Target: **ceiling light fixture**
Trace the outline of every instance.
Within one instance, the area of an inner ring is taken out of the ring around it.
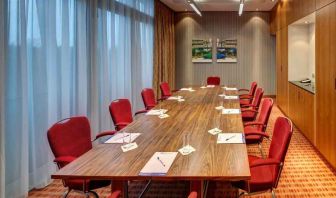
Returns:
[[[202,16],[201,12],[197,6],[196,5],[194,1],[192,0],[187,0],[187,1],[194,11],[200,16]]]
[[[244,4],[244,0],[240,0],[239,11],[239,16],[241,16],[243,12]]]

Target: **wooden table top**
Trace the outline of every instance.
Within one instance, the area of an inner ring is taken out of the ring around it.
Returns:
[[[224,89],[220,87],[201,89],[195,87],[196,92],[180,91],[174,94],[183,96],[186,101],[182,102],[167,100],[161,103],[161,107],[168,110],[169,117],[165,119],[161,119],[157,116],[141,115],[127,127],[123,129],[127,132],[143,133],[134,141],[139,145],[137,149],[123,153],[121,149],[121,144],[99,144],[89,151],[51,176],[54,179],[67,179],[71,178],[86,179],[137,180],[157,179],[164,180],[235,180],[250,179],[250,172],[246,144],[216,144],[217,136],[212,135],[207,131],[213,128],[219,123],[223,133],[228,132],[243,132],[243,123],[240,115],[220,115],[220,111],[215,109],[216,106],[222,105],[227,108],[240,108],[238,100],[224,100],[218,95],[223,93]],[[190,144],[197,150],[190,155],[184,156],[179,153],[174,162],[165,176],[139,176],[140,171],[155,152],[176,152],[183,146],[183,137],[186,132],[190,132]]]

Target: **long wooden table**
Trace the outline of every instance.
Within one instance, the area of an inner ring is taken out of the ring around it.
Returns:
[[[135,141],[138,145],[137,149],[124,153],[122,151],[119,144],[101,144],[95,147],[68,165],[52,175],[52,179],[81,179],[100,180],[104,179],[113,180],[112,189],[115,186],[122,187],[121,182],[129,180],[188,180],[192,181],[191,190],[203,191],[202,190],[203,181],[210,180],[225,180],[229,181],[250,179],[250,172],[246,144],[216,144],[217,137],[208,133],[209,130],[219,125],[223,132],[243,132],[243,123],[240,115],[221,115],[219,110],[214,109],[217,106],[222,105],[226,108],[240,108],[239,104],[239,100],[224,100],[218,95],[223,93],[224,89],[220,87],[202,89],[195,87],[196,91],[192,92],[186,91],[180,91],[174,94],[185,97],[185,102],[180,102],[169,100],[162,102],[161,107],[168,110],[169,117],[164,119],[157,118],[159,116],[142,115],[125,128],[123,129],[127,132],[142,133]],[[186,156],[178,154],[168,173],[164,176],[139,176],[140,171],[155,152],[176,152],[183,144],[183,137],[186,132],[190,132],[190,144],[197,150],[191,154]],[[226,92],[226,94],[236,94],[235,91]]]

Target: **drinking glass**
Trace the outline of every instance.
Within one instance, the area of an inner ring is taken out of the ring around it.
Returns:
[[[189,145],[190,133],[189,132],[185,132],[183,135],[183,148],[187,148]]]

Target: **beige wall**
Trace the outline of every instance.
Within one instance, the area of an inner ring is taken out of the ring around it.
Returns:
[[[221,77],[221,84],[235,84],[239,87],[249,87],[251,81],[257,81],[261,87],[265,88],[265,94],[275,94],[275,38],[270,35],[269,17],[269,13],[265,12],[245,12],[240,18],[237,12],[202,12],[202,18],[192,13],[176,13],[175,18],[176,64],[176,87],[180,88],[187,85],[192,85],[201,84],[208,75],[217,75]],[[222,39],[238,39],[238,44],[237,48],[238,56],[238,63],[216,63],[215,45],[217,38]],[[192,39],[209,39],[210,37],[213,41],[213,63],[191,63],[191,45]]]

